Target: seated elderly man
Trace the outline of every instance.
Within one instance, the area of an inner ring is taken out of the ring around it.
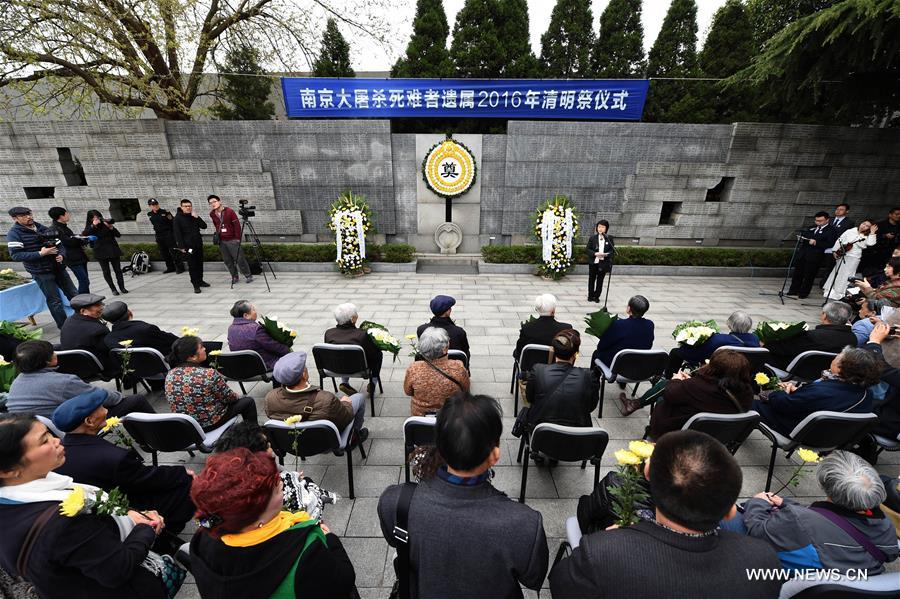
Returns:
[[[71,299],[70,303],[75,313],[68,317],[61,328],[59,350],[72,350],[76,349],[85,350],[93,354],[101,363],[105,372],[112,374],[119,370],[118,366],[111,361],[108,347],[105,342],[106,337],[110,332],[106,325],[101,319],[105,297],[94,294],[79,294]]]
[[[420,335],[416,348],[422,359],[413,362],[406,371],[403,387],[405,394],[411,397],[410,411],[412,416],[420,416],[436,413],[450,396],[463,391],[468,391],[470,387],[469,373],[461,361],[448,359],[449,337],[445,329],[430,326]]]
[[[152,348],[157,350],[165,357],[171,352],[173,343],[179,338],[175,335],[161,330],[158,326],[139,320],[133,320],[133,313],[123,301],[113,301],[103,309],[102,318],[112,324],[112,329],[105,338],[105,344],[110,349],[120,348],[120,342],[127,340],[132,340],[131,348]]]
[[[726,596],[732,599],[777,598],[782,582],[778,580],[749,580],[747,569],[780,569],[776,553],[768,544],[735,532],[717,530],[720,521],[736,515],[734,502],[742,489],[742,471],[734,458],[720,442],[705,434],[694,431],[676,431],[661,437],[645,470],[655,508],[655,521],[642,520],[635,525],[586,535],[570,557],[561,559],[548,576],[553,599],[580,599],[590,597],[634,597],[649,598]]]
[[[591,426],[591,412],[597,407],[599,395],[599,382],[591,373],[589,369],[576,367],[575,363],[580,347],[580,334],[575,330],[570,328],[557,333],[551,341],[555,359],[554,364],[538,364],[534,366],[533,375],[526,386],[526,397],[530,406],[528,410],[528,426],[530,430],[539,424],[545,422],[569,426]]]
[[[143,395],[134,395],[125,397],[117,391],[101,389],[85,382],[75,375],[56,372],[57,358],[52,343],[40,340],[22,342],[16,349],[15,363],[20,374],[14,379],[9,392],[7,407],[10,412],[25,412],[50,418],[55,409],[66,400],[98,389],[107,395],[104,404],[110,415],[119,417],[131,412],[155,413]]]
[[[857,346],[857,340],[848,323],[852,313],[851,309],[846,303],[833,301],[825,304],[820,316],[820,324],[812,330],[803,332],[789,339],[771,342],[765,346],[770,352],[770,363],[781,369],[786,369],[790,362],[801,353],[812,350],[836,353],[841,351],[845,346]]]
[[[234,320],[228,330],[228,341],[230,350],[253,350],[260,354],[267,370],[271,371],[278,359],[291,352],[291,348],[273,339],[267,332],[265,328],[256,321],[258,314],[255,306],[247,300],[238,300],[233,306],[230,313]]]
[[[770,493],[759,493],[744,505],[743,522],[750,536],[767,541],[776,549],[784,569],[795,570],[816,569],[850,571],[866,570],[869,575],[882,574],[886,562],[894,561],[900,552],[893,523],[878,507],[886,498],[885,487],[876,470],[862,458],[850,452],[836,451],[822,459],[817,468],[816,475],[819,485],[827,499],[803,506],[793,500]]]
[[[557,321],[555,315],[557,304],[557,298],[551,294],[543,294],[537,296],[534,301],[534,309],[538,314],[538,318],[522,324],[516,346],[513,353],[513,357],[518,360],[524,345],[531,344],[550,345],[553,338],[560,331],[572,328],[571,324]]]
[[[629,299],[626,309],[627,318],[620,318],[612,322],[608,328],[599,340],[591,359],[592,368],[595,368],[595,360],[599,360],[608,366],[612,364],[614,356],[620,351],[626,349],[651,349],[654,341],[654,322],[643,317],[649,309],[650,303],[644,296],[636,295]],[[627,398],[622,392],[619,399],[624,402]]]
[[[67,400],[53,411],[52,419],[56,427],[66,434],[61,442],[65,450],[65,463],[54,471],[60,474],[70,476],[77,482],[92,485],[109,491],[117,487],[127,495],[131,508],[141,510],[157,510],[164,518],[167,531],[178,534],[193,516],[195,509],[189,495],[193,473],[180,466],[146,466],[142,457],[132,448],[121,447],[97,435],[105,427],[108,411],[103,404],[107,396],[101,388]],[[128,435],[123,431],[114,431],[107,437],[115,439],[117,435]]]
[[[681,367],[684,362],[694,366],[702,364],[711,357],[714,352],[721,347],[729,346],[746,347],[760,347],[760,341],[754,333],[750,332],[753,325],[752,319],[746,312],[736,311],[730,315],[726,322],[729,333],[715,333],[704,343],[696,347],[686,345],[677,347],[670,351],[669,360],[666,371],[666,378],[671,378]]]
[[[358,345],[364,349],[368,367],[373,377],[373,382],[379,379],[383,358],[382,352],[366,332],[356,327],[358,316],[357,307],[351,303],[345,303],[337,306],[333,312],[337,326],[326,330],[324,334],[324,342],[331,344],[341,344]],[[339,389],[345,393],[352,395],[357,392],[349,383],[349,377],[342,377]]]
[[[833,359],[829,371],[823,371],[823,378],[798,386],[791,382],[780,383],[781,388],[753,401],[752,409],[759,413],[763,423],[785,436],[789,436],[792,431],[806,416],[818,411],[832,411],[850,413],[871,413],[873,403],[867,388],[880,380],[881,368],[875,355],[867,350],[851,346],[846,348]]]
[[[306,365],[308,354],[301,350],[286,354],[275,363],[273,374],[275,380],[282,385],[267,392],[265,399],[265,412],[269,418],[283,420],[295,415],[302,415],[302,421],[329,420],[341,431],[351,422],[355,421],[354,427],[361,443],[368,437],[368,430],[362,427],[365,413],[365,394],[356,392],[352,397],[345,396],[338,399],[334,394],[309,384],[309,373]]]
[[[445,295],[437,295],[430,301],[430,309],[434,316],[429,322],[419,326],[417,330],[417,337],[421,337],[422,333],[429,327],[436,327],[445,329],[449,337],[449,349],[458,350],[463,351],[469,359],[470,357],[470,350],[466,332],[463,328],[455,324],[451,317],[452,308],[456,302],[455,298]]]

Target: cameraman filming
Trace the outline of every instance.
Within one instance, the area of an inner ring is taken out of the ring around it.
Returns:
[[[218,244],[223,261],[232,276],[232,285],[238,282],[238,267],[248,283],[252,283],[253,278],[244,253],[240,250],[241,240],[241,226],[237,215],[233,209],[224,205],[219,197],[215,195],[208,195],[208,203],[211,209],[210,214],[215,230],[213,241]],[[246,200],[241,202],[246,205]]]
[[[69,300],[77,293],[71,280],[66,273],[62,264],[63,258],[58,249],[60,242],[56,231],[34,222],[32,211],[25,207],[13,207],[7,212],[16,222],[7,234],[7,245],[12,260],[23,262],[26,269],[38,285],[46,299],[48,308],[57,326],[61,329],[67,317],[60,294],[61,290]]]

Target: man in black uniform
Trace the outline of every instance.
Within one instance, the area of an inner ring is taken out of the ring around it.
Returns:
[[[809,295],[815,276],[819,269],[826,249],[831,248],[836,240],[835,229],[829,222],[829,216],[827,212],[822,211],[815,214],[815,225],[803,231],[800,244],[794,260],[794,272],[790,287],[786,295],[797,295],[801,300]]]
[[[184,272],[184,267],[180,253],[175,250],[175,243],[173,231],[174,214],[160,207],[159,203],[154,197],[147,201],[150,208],[147,215],[154,229],[156,243],[162,257],[166,264],[166,269],[163,274],[173,272],[180,274]]]
[[[192,201],[183,198],[180,203],[181,211],[177,214],[173,223],[173,229],[176,245],[187,259],[191,282],[195,293],[201,293],[200,287],[210,287],[203,279],[203,244],[200,229],[206,229],[207,225],[198,214],[193,212]]]

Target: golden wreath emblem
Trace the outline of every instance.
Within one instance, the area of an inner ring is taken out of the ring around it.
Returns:
[[[474,183],[476,174],[476,167],[474,158],[467,147],[449,138],[433,146],[427,155],[423,164],[423,175],[428,187],[437,194],[446,198],[458,196],[468,191]]]

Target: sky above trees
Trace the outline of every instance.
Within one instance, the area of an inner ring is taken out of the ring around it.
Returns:
[[[404,8],[396,12],[396,19],[391,23],[394,33],[392,46],[388,48],[381,47],[374,41],[360,37],[350,39],[353,68],[357,71],[388,71],[398,57],[404,52],[412,30],[412,21],[415,14],[415,2],[411,0]],[[541,36],[546,32],[556,0],[528,0],[530,29],[529,33],[532,49],[537,57],[541,54]],[[671,0],[643,0],[642,21],[644,29],[644,49],[648,52],[656,38],[670,4]],[[698,11],[698,49],[702,46],[713,15],[718,8],[724,4],[726,0],[696,0]],[[457,12],[462,8],[465,0],[443,0],[451,35]],[[601,15],[610,0],[592,0],[595,33]]]

